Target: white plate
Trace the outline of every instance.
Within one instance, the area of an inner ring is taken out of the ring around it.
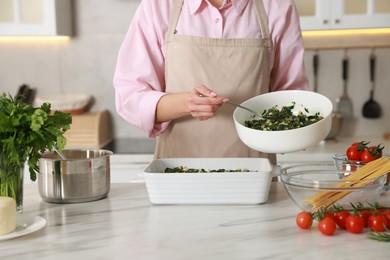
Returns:
[[[16,229],[15,231],[7,234],[1,235],[0,236],[0,241],[6,240],[18,237],[32,233],[37,231],[43,228],[46,224],[46,220],[43,218],[39,216],[30,215],[26,214],[18,214],[17,216]]]

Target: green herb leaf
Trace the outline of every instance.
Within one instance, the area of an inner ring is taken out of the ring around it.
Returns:
[[[369,232],[368,237],[368,238],[379,241],[384,242],[390,242],[390,232]]]
[[[30,173],[30,179],[35,181],[37,172],[39,171],[39,165],[38,163],[42,153],[55,147],[59,150],[62,150],[66,144],[65,132],[70,129],[72,118],[70,114],[58,111],[52,113],[50,103],[44,103],[39,107],[35,108],[27,104],[18,102],[8,94],[4,93],[0,96],[0,167],[4,169],[13,166],[21,166],[27,161]]]
[[[310,125],[315,123],[323,119],[318,112],[314,114],[308,114],[309,112],[308,108],[303,108],[307,115],[301,111],[296,115],[292,112],[296,105],[293,101],[291,106],[283,106],[280,110],[277,105],[267,110],[264,110],[262,114],[263,119],[253,119],[245,121],[245,126],[249,128],[265,131],[281,131],[295,129]]]

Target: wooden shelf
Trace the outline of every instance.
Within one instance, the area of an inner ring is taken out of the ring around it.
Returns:
[[[357,48],[383,48],[390,47],[390,28],[385,30],[350,30],[346,31],[340,30],[341,31],[311,32],[302,32],[304,43],[305,49],[309,50],[320,49],[334,49]]]

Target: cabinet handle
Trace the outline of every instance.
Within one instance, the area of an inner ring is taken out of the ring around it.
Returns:
[[[324,19],[323,22],[323,24],[328,24],[328,20],[326,19]]]
[[[335,23],[338,24],[340,23],[340,19],[335,19]]]

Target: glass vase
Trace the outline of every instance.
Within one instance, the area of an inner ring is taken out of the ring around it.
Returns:
[[[4,165],[0,165],[0,196],[11,197],[15,199],[16,203],[17,212],[21,214],[23,211],[23,183],[24,169],[24,165],[13,165],[5,167]]]

